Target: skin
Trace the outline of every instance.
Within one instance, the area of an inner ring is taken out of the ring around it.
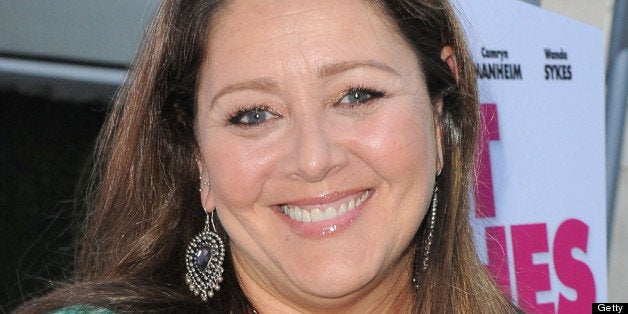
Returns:
[[[243,289],[255,307],[262,312],[406,311],[412,294],[410,285],[414,245],[411,241],[427,211],[434,187],[434,179],[442,166],[439,123],[435,113],[440,104],[431,104],[416,56],[389,21],[363,1],[236,1],[229,4],[213,26],[200,76],[196,130],[199,147],[199,169],[203,178],[212,184],[200,193],[204,209],[217,211],[221,223],[229,234],[233,261]],[[324,196],[336,193],[359,193],[368,190],[371,194],[356,218],[343,230],[322,236],[305,236],[293,230],[277,206],[307,200],[324,203]],[[234,114],[262,106],[260,124],[242,125],[248,116]],[[357,87],[367,87],[384,95],[362,91],[358,94],[371,100],[349,103]],[[452,52],[443,49],[443,60],[449,60]]]

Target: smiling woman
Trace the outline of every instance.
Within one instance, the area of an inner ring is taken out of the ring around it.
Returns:
[[[196,124],[200,174],[212,184],[201,192],[203,208],[217,210],[220,221],[229,234],[234,266],[245,293],[256,307],[265,312],[280,312],[292,309],[312,311],[325,308],[348,308],[358,310],[389,309],[395,299],[384,298],[392,291],[410,289],[413,250],[407,250],[427,210],[434,189],[436,175],[442,167],[439,122],[435,113],[440,105],[431,103],[416,56],[389,19],[382,19],[372,5],[359,1],[297,3],[288,1],[279,7],[241,1],[227,6],[214,24],[199,77]],[[397,282],[407,282],[406,288]]]
[[[67,307],[103,308],[119,311],[272,313],[297,312],[511,312],[518,311],[500,293],[477,259],[467,219],[478,115],[473,70],[452,9],[446,1],[288,1],[280,0],[215,2],[166,0],[161,6],[127,82],[101,134],[87,206],[91,211],[78,262],[76,281],[26,305],[20,311],[28,313]]]

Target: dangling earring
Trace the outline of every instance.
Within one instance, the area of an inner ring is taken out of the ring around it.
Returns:
[[[207,214],[204,230],[193,238],[187,248],[185,256],[185,261],[187,270],[186,279],[190,289],[195,295],[200,297],[204,301],[214,296],[214,292],[220,290],[220,284],[223,280],[222,274],[224,270],[222,266],[224,261],[225,251],[224,243],[217,233],[213,220],[214,209],[211,214]],[[210,223],[211,221],[212,230],[210,230]]]
[[[438,188],[439,187],[435,186],[429,214],[428,228],[427,235],[423,241],[423,246],[422,255],[420,258],[420,263],[418,266],[416,260],[418,256],[415,257],[415,262],[412,283],[415,289],[419,289],[419,273],[425,271],[429,264],[429,258],[434,232],[436,220],[436,214],[438,202]]]

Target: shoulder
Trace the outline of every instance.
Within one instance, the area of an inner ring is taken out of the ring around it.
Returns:
[[[53,314],[114,314],[114,312],[110,310],[104,308],[100,308],[87,305],[78,305],[76,306],[66,307],[55,311],[50,313]]]

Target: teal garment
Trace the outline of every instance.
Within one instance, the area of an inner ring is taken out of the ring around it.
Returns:
[[[68,307],[54,311],[50,314],[115,314],[115,313],[107,309],[88,306],[71,306],[73,307]]]

